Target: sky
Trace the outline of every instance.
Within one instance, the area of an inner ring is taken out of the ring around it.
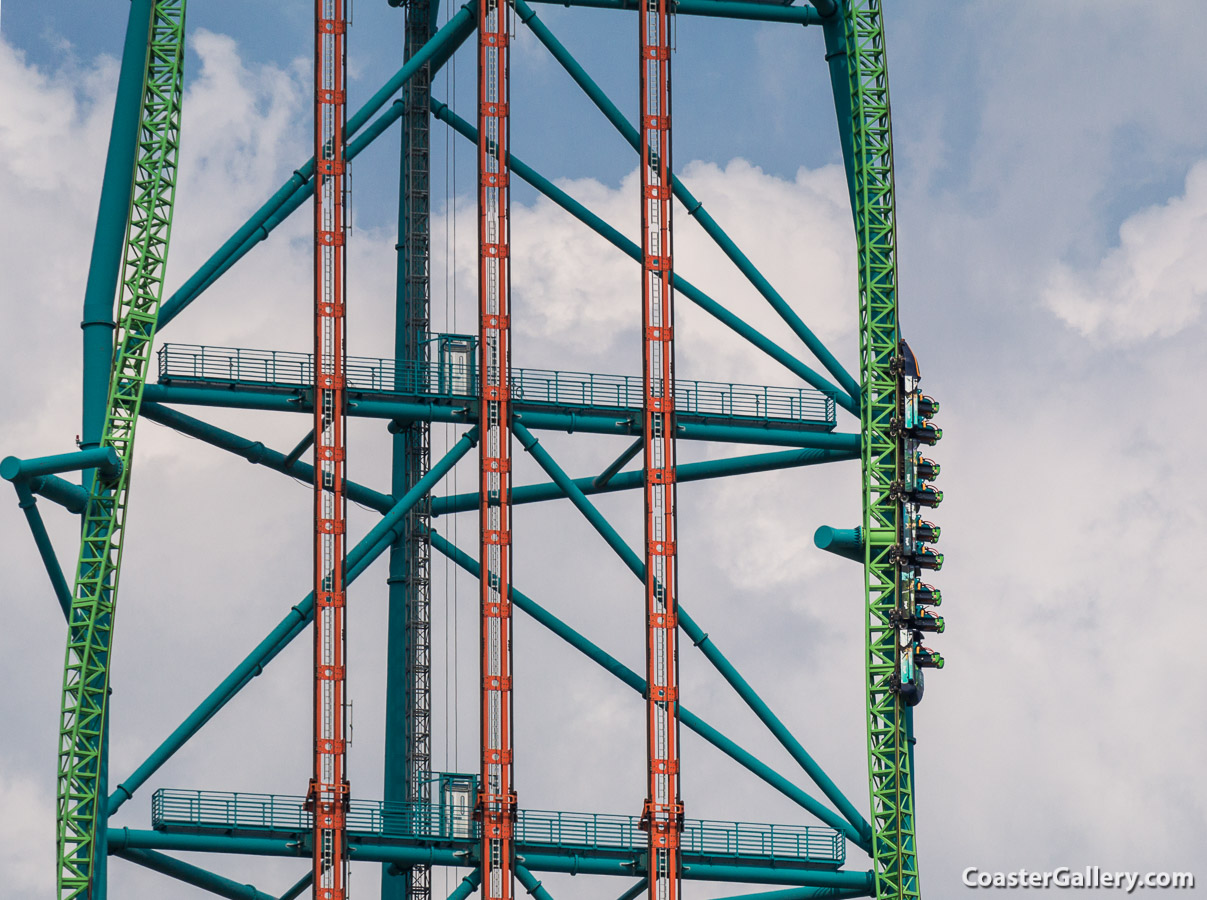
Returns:
[[[1207,620],[1199,583],[1207,521],[1200,391],[1207,369],[1207,117],[1203,116],[1205,6],[1194,4],[919,2],[886,4],[897,182],[902,330],[921,361],[924,388],[941,401],[942,573],[946,633],[929,641],[947,657],[917,712],[917,821],[923,887],[929,897],[963,896],[962,871],[1073,868],[1207,873],[1207,730],[1200,644]],[[150,423],[142,425],[114,653],[113,777],[128,774],[309,589],[309,489]],[[112,1],[65,7],[10,0],[0,15],[0,264],[2,271],[0,455],[67,452],[79,430],[79,321],[126,9]],[[683,180],[849,369],[857,363],[854,244],[820,30],[679,18],[675,54],[675,164]],[[812,547],[817,525],[856,525],[860,481],[854,462],[681,487],[681,601],[861,810],[867,807],[859,567]],[[310,24],[300,6],[215,0],[190,8],[181,171],[167,289],[177,287],[307,157]],[[0,510],[4,627],[0,629],[0,872],[14,900],[47,897],[54,884],[54,779],[64,625],[12,493]],[[527,619],[517,619],[517,784],[526,808],[639,813],[644,755],[640,698]],[[636,374],[639,276],[634,264],[527,187],[514,195],[515,365]],[[122,808],[114,824],[148,828],[150,790],[163,787],[303,794],[309,769],[308,643],[297,640]],[[523,27],[514,45],[514,151],[629,236],[637,233],[637,175],[630,150]],[[517,511],[516,585],[634,668],[641,666],[640,586],[565,501]],[[309,341],[309,254],[305,216],[288,221],[164,331],[159,341],[304,351]],[[398,131],[390,130],[354,165],[349,353],[378,357],[391,353]],[[435,767],[475,770],[476,584],[434,560]],[[433,317],[439,330],[466,331],[474,322],[473,153],[433,127]],[[354,794],[380,797],[386,570],[379,561],[353,587],[350,627]],[[688,817],[807,824],[806,813],[689,734],[683,739],[684,794]],[[636,103],[635,21],[625,13],[537,6],[539,15],[628,114]],[[680,299],[676,329],[680,377],[791,386],[795,377]],[[680,208],[675,263],[682,274],[804,359],[806,350]],[[683,702],[800,785],[809,782],[697,652],[682,648]],[[374,0],[358,4],[349,46],[354,108],[401,64],[402,12]],[[289,415],[189,409],[184,411],[286,451],[307,427]],[[390,438],[380,422],[352,423],[351,478],[387,489]],[[598,472],[628,441],[542,433],[542,443],[572,475]],[[304,861],[194,857],[198,863],[279,894],[305,870]],[[199,891],[115,859],[111,897],[203,897]],[[435,94],[472,119],[474,55],[468,50],[433,81]],[[612,494],[597,503],[633,546],[640,542],[640,497]],[[77,553],[72,517],[45,500],[39,504],[66,569]],[[616,884],[550,876],[545,884],[556,897],[615,898]],[[435,526],[467,551],[477,543],[472,517]],[[472,465],[459,467],[437,494],[472,490]],[[373,895],[377,868],[356,868],[353,896]],[[683,461],[724,456],[725,447],[683,445]],[[741,889],[691,883],[687,897],[725,897]],[[458,438],[460,429],[433,427],[435,455]],[[529,459],[519,459],[516,483],[546,480]],[[377,514],[353,507],[351,529],[363,534]]]

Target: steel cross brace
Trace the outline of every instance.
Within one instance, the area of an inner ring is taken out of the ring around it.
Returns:
[[[870,845],[871,827],[780,720],[717,647],[681,604],[678,608],[679,623],[685,633],[817,785],[859,832],[863,841]],[[517,423],[514,430],[525,448],[566,494],[575,506],[621,559],[629,570],[644,584],[647,577],[646,565],[527,429]]]

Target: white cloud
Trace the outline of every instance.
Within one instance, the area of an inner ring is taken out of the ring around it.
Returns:
[[[1207,161],[1196,164],[1187,175],[1183,194],[1130,216],[1119,229],[1119,244],[1086,272],[1064,263],[1054,269],[1044,295],[1045,302],[1062,320],[1082,334],[1111,343],[1127,344],[1177,333],[1198,319],[1207,300],[1207,258],[1201,250],[1207,242]]]

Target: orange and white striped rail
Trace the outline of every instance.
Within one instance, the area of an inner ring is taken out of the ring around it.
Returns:
[[[480,540],[481,690],[481,768],[477,811],[481,821],[481,872],[483,900],[511,900],[514,896],[514,826],[517,798],[514,790],[512,701],[511,510],[509,153],[509,36],[511,9],[508,0],[479,0],[478,118],[479,316]]]

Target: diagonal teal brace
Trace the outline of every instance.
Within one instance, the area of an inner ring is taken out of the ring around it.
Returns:
[[[744,767],[860,847],[866,848],[860,833],[840,816],[748,752],[689,710],[681,706],[680,715],[682,724],[702,737]],[[512,603],[644,697],[647,685],[643,678],[557,617],[512,586],[510,592]],[[476,560],[436,532],[430,531],[432,546],[470,574],[480,574],[480,568]]]
[[[681,484],[730,476],[858,459],[858,451],[803,449],[754,454],[683,464],[678,467],[676,482]],[[644,474],[640,471],[619,473],[601,487],[597,485],[598,478],[588,477],[573,479],[575,486],[586,496],[642,488]],[[564,498],[568,495],[556,482],[513,486],[511,497],[513,506]],[[433,502],[433,515],[445,515],[479,509],[478,493],[474,492],[435,498]]]
[[[467,900],[477,889],[481,882],[481,874],[479,869],[475,869],[464,877],[461,882],[448,897],[448,900]]]
[[[235,454],[257,465],[261,465],[308,483],[314,483],[313,466],[269,448],[261,442],[242,437],[157,403],[144,401],[141,411],[142,416],[179,432]],[[393,497],[349,480],[346,485],[348,498],[385,514],[394,504]]]
[[[853,402],[860,396],[859,385],[827,348],[708,212],[701,203],[676,176],[672,174],[672,188],[675,196],[730,259],[839,383]],[[546,26],[524,0],[515,0],[516,13],[636,152],[640,150],[640,137],[635,127]]]
[[[242,884],[187,862],[154,850],[130,848],[116,851],[112,854],[137,864],[229,900],[279,900],[273,896],[262,892],[250,885]]]
[[[313,882],[314,873],[312,868],[280,896],[277,900],[295,900],[299,897],[310,887]]]
[[[108,811],[110,817],[169,759],[295,638],[304,630],[314,613],[314,597],[311,591],[276,627],[128,778],[118,785],[109,798]],[[352,583],[397,537],[406,513],[477,443],[477,427],[466,433],[411,491],[404,495],[346,556],[347,582]]]
[[[617,900],[634,900],[646,891],[648,884],[648,879],[643,878],[623,893]]]
[[[853,413],[858,409],[856,402],[844,391],[680,276],[675,274],[673,278],[675,289],[813,387],[832,396],[839,405]],[[642,254],[638,245],[512,154],[509,162],[514,173],[632,258],[640,262]],[[435,115],[473,143],[478,143],[477,129],[456,114],[445,104],[433,99],[432,106]]]
[[[19,506],[24,514],[57,599],[65,618],[69,618],[71,605],[71,592],[37,506],[35,498],[27,483],[23,480],[14,481],[14,487],[18,496]]]
[[[705,656],[843,815],[859,832],[863,841],[871,844],[871,827],[829,777],[694,620],[681,603],[678,610],[680,627]],[[647,576],[645,564],[613,527],[525,427],[519,423],[513,423],[514,431],[524,447],[562,490],[643,585]]]
[[[520,882],[528,893],[536,900],[553,900],[552,896],[546,890],[538,879],[526,868],[518,863],[515,867],[515,873]]]
[[[313,188],[314,159],[312,158],[296,169],[287,181],[165,302],[159,314],[158,327],[163,328],[201,294],[210,284],[267,235],[270,230],[308,197]],[[347,121],[346,133],[349,138],[361,129],[376,112],[381,109],[398,90],[429,62],[436,70],[474,30],[476,21],[476,0],[470,0]],[[283,208],[297,198],[296,202],[282,215]],[[348,158],[354,157],[353,142],[349,147]],[[378,127],[371,136],[376,137],[385,127]],[[387,123],[394,121],[401,112],[401,108]],[[356,150],[362,149],[368,142],[362,142]]]

